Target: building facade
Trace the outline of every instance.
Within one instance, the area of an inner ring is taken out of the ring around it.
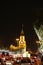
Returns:
[[[14,51],[15,54],[22,54],[26,52],[26,44],[25,37],[23,29],[21,30],[23,31],[21,31],[19,40],[17,44],[19,46],[15,47],[14,45],[10,45],[10,49]]]

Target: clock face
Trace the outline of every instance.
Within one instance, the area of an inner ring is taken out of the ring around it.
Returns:
[[[22,41],[21,43],[23,43]]]

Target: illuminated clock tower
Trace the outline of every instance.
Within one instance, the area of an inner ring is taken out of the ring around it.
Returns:
[[[23,29],[23,24],[22,26],[22,30],[20,34],[19,46],[19,48],[22,48],[22,52],[25,53],[26,51],[26,44],[25,37]]]

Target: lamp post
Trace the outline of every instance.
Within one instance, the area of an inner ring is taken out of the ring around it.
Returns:
[[[16,38],[17,44],[18,47],[19,45],[19,38]]]
[[[38,46],[39,48],[41,44],[41,41],[36,41],[36,42]]]

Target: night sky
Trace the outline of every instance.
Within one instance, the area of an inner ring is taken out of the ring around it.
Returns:
[[[29,46],[29,48],[34,49],[34,48],[37,49],[37,44],[34,42],[39,39],[38,38],[33,28],[34,23],[38,21],[41,21],[43,18],[43,8],[42,8],[38,6],[37,8],[36,4],[34,5],[28,4],[22,4],[8,3],[1,3],[0,6],[0,46],[5,46],[3,47],[8,46],[11,44],[11,43],[15,45],[16,45],[16,40],[15,39],[19,37],[22,27],[22,23],[24,26],[24,30],[26,38],[27,45],[27,49]],[[29,6],[31,5],[31,7]],[[35,47],[36,45],[36,48]]]

